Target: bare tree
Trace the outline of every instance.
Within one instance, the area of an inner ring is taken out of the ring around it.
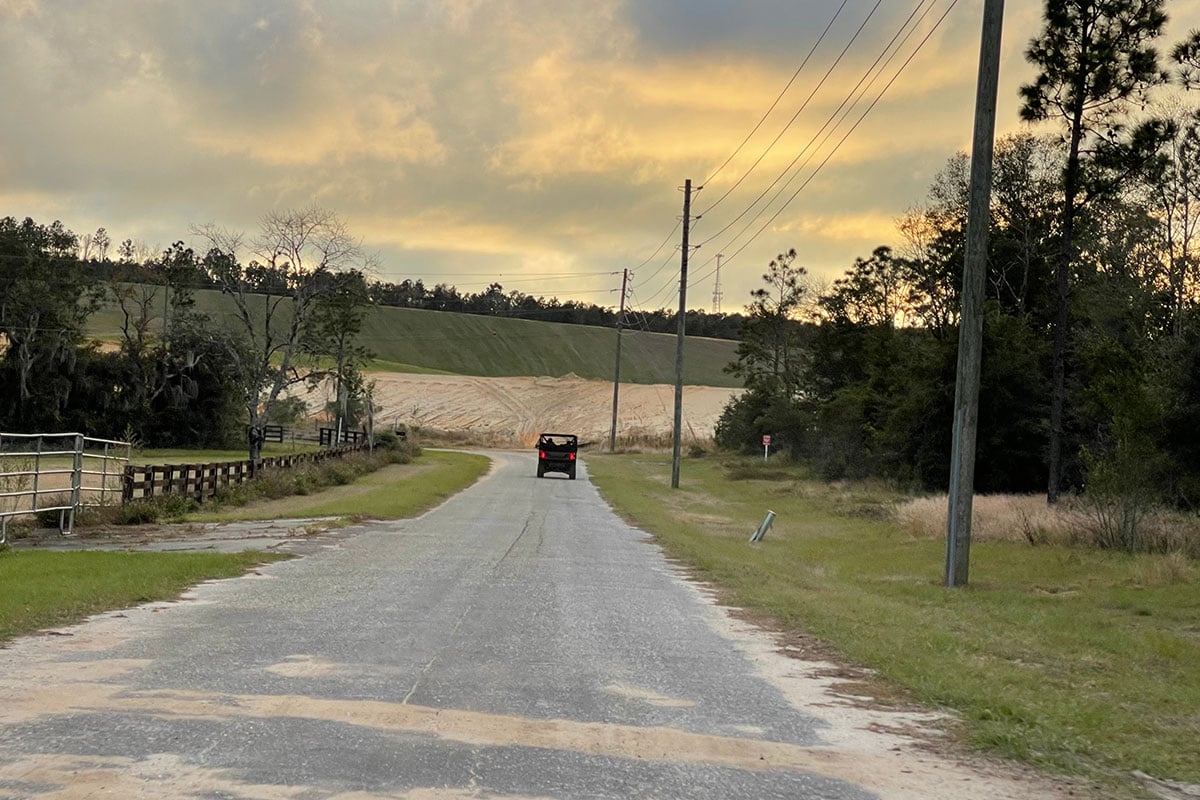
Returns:
[[[302,209],[270,213],[263,217],[258,232],[248,240],[241,234],[211,224],[192,227],[192,232],[211,246],[202,266],[234,303],[234,316],[248,346],[243,353],[232,353],[242,374],[249,428],[249,459],[256,464],[260,461],[264,426],[285,389],[308,378],[299,368],[299,360],[314,311],[324,293],[332,291],[335,282],[329,279],[332,273],[365,266],[369,261],[359,242],[351,236],[345,224],[332,212],[313,205]],[[245,264],[240,261],[245,256],[251,260]]]

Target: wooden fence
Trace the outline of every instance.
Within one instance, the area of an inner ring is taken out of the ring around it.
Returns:
[[[357,445],[367,442],[367,435],[365,431],[343,429],[341,432],[341,444]],[[323,447],[332,446],[337,443],[338,433],[336,429],[321,427],[319,430],[319,445]]]
[[[194,497],[198,502],[213,497],[219,488],[243,483],[257,476],[252,463],[247,460],[201,464],[181,464],[125,466],[122,487],[122,502],[170,494]],[[367,449],[365,444],[266,458],[261,460],[259,470],[286,469],[306,464],[318,464],[326,460]]]
[[[260,428],[263,436],[263,442],[285,443],[285,437],[290,431],[286,429],[281,425],[265,425]],[[248,436],[251,429],[247,425],[246,431]]]

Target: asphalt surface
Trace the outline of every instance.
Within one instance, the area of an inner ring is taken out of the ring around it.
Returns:
[[[711,623],[712,607],[671,567],[643,533],[621,522],[600,498],[582,466],[575,482],[556,475],[537,480],[531,455],[498,452],[491,475],[420,519],[370,525],[304,557],[263,567],[259,575],[204,585],[187,601],[111,616],[85,625],[74,642],[47,637],[0,653],[0,785],[0,798],[50,797],[441,798],[864,798],[876,795],[805,768],[804,752],[822,745],[823,722],[790,702],[756,671],[751,659]]]

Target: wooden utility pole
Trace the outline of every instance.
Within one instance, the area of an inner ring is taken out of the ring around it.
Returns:
[[[616,324],[616,356],[614,372],[614,379],[612,413],[612,421],[610,433],[609,452],[615,452],[618,415],[618,410],[621,356],[621,335],[624,313],[629,271],[626,267],[623,271],[619,311]]]
[[[968,579],[982,347],[983,318],[996,105],[1003,10],[1003,0],[985,0],[971,163],[971,178],[963,282],[949,494],[945,586],[966,586]]]
[[[686,299],[689,246],[690,210],[692,187],[691,179],[685,180],[682,226],[681,270],[680,276],[679,309],[677,324],[676,377],[673,434],[673,454],[671,488],[679,489],[681,444],[684,342],[686,323]]]

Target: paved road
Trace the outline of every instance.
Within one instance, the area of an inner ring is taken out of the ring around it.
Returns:
[[[920,759],[905,764],[829,746],[829,723],[797,706],[718,622],[723,614],[676,574],[645,536],[614,517],[580,469],[580,480],[536,479],[531,456],[497,453],[493,472],[474,487],[420,519],[375,525],[318,553],[260,569],[260,575],[201,586],[186,603],[161,604],[102,617],[58,635],[26,638],[0,653],[0,797],[276,798],[359,800],[374,798],[798,798],[935,797],[919,781],[970,781]],[[946,797],[1003,797],[980,784],[960,783]]]

